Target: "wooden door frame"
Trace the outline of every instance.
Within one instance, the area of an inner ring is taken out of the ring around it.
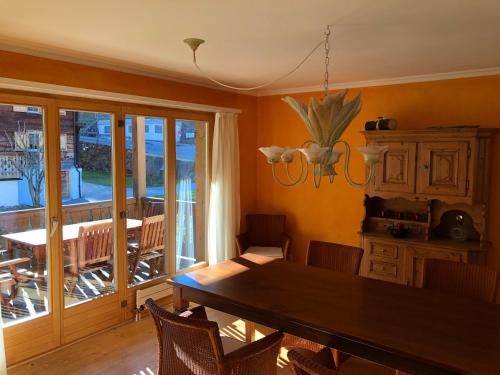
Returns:
[[[61,283],[61,275],[59,271],[62,260],[57,246],[62,240],[58,229],[51,238],[48,234],[52,228],[51,217],[58,218],[58,203],[57,198],[60,194],[60,183],[57,172],[52,166],[57,164],[59,159],[59,143],[58,130],[55,129],[54,124],[57,120],[58,116],[55,110],[55,101],[49,98],[21,93],[16,93],[6,90],[0,90],[0,103],[5,104],[38,106],[43,108],[44,159],[45,179],[44,183],[46,204],[45,209],[45,227],[47,231],[46,258],[46,269],[48,273],[48,310],[47,314],[3,328],[7,361],[8,365],[19,362],[29,357],[35,356],[58,347],[61,343],[61,311],[59,307],[61,303],[61,296],[56,287]],[[33,335],[35,331],[41,334]]]
[[[89,335],[105,328],[121,323],[123,320],[121,312],[121,301],[126,300],[126,296],[123,286],[123,269],[127,267],[127,258],[126,251],[119,251],[126,248],[126,217],[120,214],[127,209],[124,147],[125,135],[124,128],[117,125],[122,118],[120,105],[113,103],[65,98],[57,98],[56,103],[56,110],[58,115],[60,110],[77,111],[84,111],[110,114],[112,116],[111,137],[112,185],[112,217],[113,221],[114,265],[113,269],[115,285],[115,292],[98,298],[85,301],[80,304],[65,307],[64,292],[64,286],[60,287],[61,299],[61,343],[65,344]],[[59,221],[63,222],[63,210],[61,196],[57,196],[57,201],[59,205],[60,212],[58,213]],[[82,315],[91,317],[88,322],[78,320]],[[60,159],[55,168],[60,174]],[[55,127],[60,131],[60,125],[58,120]],[[64,271],[61,266],[61,275],[64,281]],[[59,190],[61,182],[58,180]],[[62,250],[62,241],[59,246]]]
[[[172,172],[175,177],[175,119],[184,119],[208,122],[206,151],[207,167],[207,185],[206,194],[209,194],[209,185],[211,170],[211,152],[214,121],[214,113],[161,108],[152,106],[121,103],[117,102],[34,93],[28,93],[9,90],[0,90],[0,103],[40,106],[44,108],[45,166],[46,173],[45,180],[46,201],[45,214],[45,225],[49,233],[51,223],[50,218],[56,218],[60,224],[52,237],[47,239],[47,268],[49,275],[49,310],[48,314],[4,329],[8,366],[43,353],[131,318],[130,309],[121,308],[132,300],[136,289],[160,283],[165,279],[155,279],[129,289],[127,279],[128,273],[126,251],[117,251],[126,248],[126,221],[119,214],[127,211],[125,158],[125,127],[118,127],[118,120],[124,120],[126,114],[162,117],[167,120],[167,131],[163,134],[167,138],[165,154],[169,160],[165,175],[165,191],[170,200],[175,202],[175,178],[169,178]],[[64,255],[62,241],[63,212],[60,173],[61,169],[59,109],[109,113],[113,115],[112,139],[113,185],[112,209],[114,222],[115,268],[116,293],[65,308],[64,303]],[[117,306],[123,313],[117,313],[115,318],[102,323],[85,326],[77,332],[67,332],[64,323],[69,319],[76,320],[82,314],[108,314],[117,310]],[[206,266],[206,262],[201,262],[181,272],[175,271],[175,251],[170,251],[171,259],[168,275],[172,276]],[[175,220],[169,220],[168,239],[175,250]],[[175,204],[168,206],[169,218],[175,218]],[[33,331],[44,332],[34,338]]]

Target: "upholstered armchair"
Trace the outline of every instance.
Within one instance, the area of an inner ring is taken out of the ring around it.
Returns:
[[[236,237],[236,242],[239,254],[249,253],[267,256],[279,259],[286,259],[288,258],[291,239],[285,232],[286,215],[251,214],[246,216],[247,231],[241,234]]]

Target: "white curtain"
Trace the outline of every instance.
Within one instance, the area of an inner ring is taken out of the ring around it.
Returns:
[[[176,264],[177,270],[183,269],[196,263],[195,255],[194,232],[194,224],[193,203],[194,205],[192,194],[192,180],[188,177],[180,180],[178,190],[177,206],[176,247]]]
[[[209,263],[214,264],[236,256],[235,245],[235,235],[239,233],[240,215],[240,185],[239,162],[239,142],[238,135],[237,114],[231,113],[216,113],[215,120],[212,155],[212,171],[210,191],[208,230],[208,249]]]

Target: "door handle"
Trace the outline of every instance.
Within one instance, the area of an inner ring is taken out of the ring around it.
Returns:
[[[51,229],[50,234],[49,234],[51,238],[53,237],[57,229],[59,224],[59,219],[58,221],[57,217],[52,217],[51,220],[51,225],[50,223]]]

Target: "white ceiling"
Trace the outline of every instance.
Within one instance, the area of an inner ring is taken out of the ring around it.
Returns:
[[[27,0],[1,0],[0,5],[0,49],[11,50],[133,71],[207,84],[192,65],[190,49],[181,41],[187,37],[199,37],[208,41],[198,49],[198,62],[207,71],[220,80],[237,85],[255,85],[280,75],[295,66],[323,36],[326,24],[333,24],[331,81],[336,83],[382,79],[468,70],[500,67],[500,0],[232,0]],[[323,52],[320,48],[301,69],[285,80],[272,86],[273,89],[294,88],[321,84],[323,79]]]

